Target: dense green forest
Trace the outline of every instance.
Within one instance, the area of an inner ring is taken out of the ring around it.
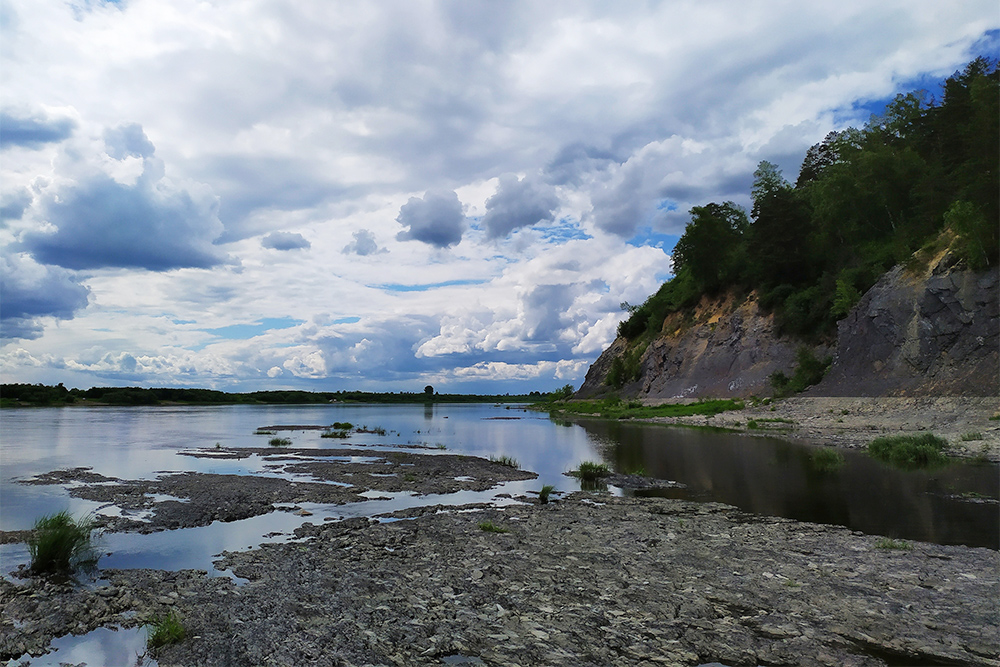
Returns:
[[[618,333],[634,344],[658,334],[667,315],[695,306],[702,297],[728,292],[743,296],[755,291],[764,310],[774,312],[779,331],[813,341],[830,337],[840,320],[883,273],[922,250],[926,259],[949,243],[971,269],[997,266],[1000,223],[1000,183],[997,172],[1000,141],[1000,84],[997,63],[980,57],[946,80],[940,100],[920,91],[897,96],[881,116],[873,116],[865,128],[833,132],[808,150],[795,184],[786,181],[774,165],[763,161],[753,176],[751,213],[729,201],[691,208],[691,219],[673,252],[673,277],[640,306],[621,305],[631,313],[619,326]]]
[[[80,404],[134,405],[183,404],[322,404],[334,402],[350,403],[425,403],[534,402],[568,395],[565,387],[550,394],[535,391],[525,395],[508,395],[439,394],[428,387],[422,392],[370,392],[354,391],[314,392],[289,390],[281,391],[261,391],[246,393],[231,393],[206,389],[184,388],[95,387],[85,390],[65,388],[61,383],[55,386],[36,384],[0,384],[0,405],[7,407],[21,405],[57,405]]]

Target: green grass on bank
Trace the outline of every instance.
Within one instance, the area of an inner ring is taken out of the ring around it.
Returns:
[[[940,437],[929,433],[918,435],[904,435],[879,437],[870,442],[868,446],[868,452],[872,457],[896,467],[908,469],[940,467],[949,464],[949,457],[944,453],[948,445],[947,441]]]
[[[610,419],[649,419],[659,417],[677,417],[699,415],[711,416],[731,410],[743,410],[744,402],[738,399],[713,399],[684,404],[666,404],[654,406],[646,406],[638,401],[624,401],[618,398],[611,398],[597,401],[579,401],[550,403],[540,407],[556,414],[569,414],[600,417]]]

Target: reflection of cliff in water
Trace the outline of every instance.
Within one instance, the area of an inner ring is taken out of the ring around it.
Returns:
[[[864,452],[843,450],[844,465],[829,471],[815,464],[812,455],[817,449],[773,438],[753,437],[688,428],[596,421],[580,421],[591,437],[609,444],[606,455],[617,471],[628,472],[643,469],[648,476],[681,482],[689,488],[664,490],[654,495],[729,503],[749,512],[815,522],[842,525],[865,533],[947,544],[963,544],[997,549],[1000,544],[1000,526],[997,502],[982,502],[982,496],[996,500],[1000,489],[997,466],[959,463],[931,471],[904,471],[892,469],[868,457]]]

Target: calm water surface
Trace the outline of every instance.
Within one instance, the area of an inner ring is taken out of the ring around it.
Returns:
[[[785,441],[684,428],[590,420],[569,423],[551,420],[545,414],[491,405],[326,405],[322,406],[253,406],[5,409],[0,414],[0,530],[28,529],[40,515],[66,509],[73,513],[116,513],[118,508],[72,497],[62,486],[27,486],[16,481],[49,471],[85,465],[106,476],[127,479],[151,479],[164,472],[187,471],[247,475],[277,474],[258,456],[237,461],[194,458],[179,453],[203,447],[259,447],[268,454],[267,436],[253,435],[256,428],[271,425],[328,425],[338,421],[386,429],[387,435],[353,434],[348,441],[321,439],[319,430],[282,432],[297,448],[359,447],[376,452],[408,446],[445,446],[447,453],[515,457],[523,468],[539,473],[537,480],[507,483],[489,491],[427,496],[392,494],[393,498],[336,506],[307,506],[315,514],[307,520],[284,511],[230,523],[151,534],[108,534],[101,537],[102,567],[198,568],[223,577],[211,564],[221,551],[253,548],[265,541],[287,540],[300,523],[379,514],[417,505],[512,501],[498,494],[520,495],[550,484],[565,492],[580,489],[576,479],[562,475],[585,460],[603,460],[622,473],[643,469],[647,475],[686,483],[687,488],[658,493],[672,497],[729,503],[750,512],[846,526],[854,530],[906,539],[997,548],[1000,538],[997,503],[969,501],[998,498],[998,467],[957,464],[932,472],[902,472],[887,467],[858,452],[844,451],[845,465],[834,471],[817,470],[810,460],[814,448]],[[80,638],[62,638],[57,652],[31,661],[32,666],[85,660],[96,665],[136,637],[135,633],[105,631]],[[0,569],[4,576],[29,558],[23,545],[0,545]],[[420,450],[433,455],[445,450]]]

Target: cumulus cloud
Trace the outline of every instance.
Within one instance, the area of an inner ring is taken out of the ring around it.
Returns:
[[[153,156],[153,148],[138,125],[122,126],[106,135],[107,149],[122,158],[142,156],[142,172],[133,184],[124,184],[97,168],[72,164],[72,180],[55,184],[43,191],[38,204],[47,227],[26,232],[22,245],[41,262],[78,270],[115,267],[164,271],[179,268],[208,268],[227,262],[227,256],[212,244],[222,231],[215,198],[204,192],[193,192],[177,186],[164,177],[164,164]]]
[[[16,146],[31,149],[38,149],[49,143],[58,143],[70,137],[76,127],[76,122],[67,118],[50,118],[45,115],[23,116],[16,115],[11,112],[0,112],[0,149],[8,149]]]
[[[311,243],[300,234],[296,233],[279,231],[269,234],[263,238],[261,242],[262,246],[266,248],[285,251],[299,249],[307,249],[311,247]]]
[[[104,138],[107,155],[121,161],[127,157],[151,157],[155,151],[155,147],[145,134],[141,125],[132,123],[121,125],[115,128],[107,128],[104,133]]]
[[[401,208],[396,220],[407,229],[397,234],[397,241],[417,240],[439,248],[446,248],[461,242],[466,226],[466,222],[461,203],[455,191],[428,191],[423,198],[412,197]]]
[[[379,247],[375,237],[374,233],[366,229],[360,229],[352,233],[354,240],[343,248],[342,252],[345,254],[356,254],[360,256],[365,256],[379,253],[388,252],[387,249]]]
[[[553,219],[553,210],[558,206],[559,201],[554,189],[549,185],[541,183],[534,183],[527,178],[519,179],[514,174],[505,174],[500,177],[496,193],[485,202],[486,213],[481,221],[487,231],[487,237],[492,239],[505,237],[516,229]]]
[[[21,188],[15,192],[4,196],[0,200],[0,220],[17,220],[21,219],[26,209],[30,206],[33,199],[31,193],[25,188]]]
[[[77,312],[88,305],[90,290],[80,282],[73,273],[62,268],[40,265],[24,253],[13,253],[0,256],[0,332],[3,338],[18,338],[33,339],[42,336],[41,318],[72,319]]]

